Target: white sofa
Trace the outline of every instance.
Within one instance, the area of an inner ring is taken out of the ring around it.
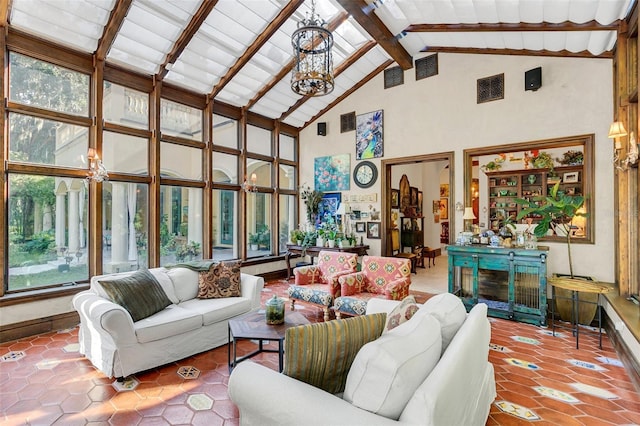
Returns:
[[[424,381],[418,382],[417,389],[408,394],[408,403],[402,407],[397,421],[358,407],[348,401],[349,379],[343,396],[332,394],[258,364],[247,362],[238,365],[231,374],[228,390],[231,398],[240,411],[240,425],[444,425],[484,425],[496,395],[496,388],[493,365],[487,361],[491,331],[485,304],[478,304],[468,314],[462,313],[462,325],[456,330],[442,323],[442,343],[449,339],[445,337],[447,327],[454,335],[446,349]],[[367,313],[390,312],[399,301],[371,299],[367,308]],[[380,395],[380,386],[372,386],[377,381],[359,378],[359,386]],[[408,322],[419,320],[417,313]],[[386,393],[398,392],[390,386]],[[356,368],[357,356],[349,373]],[[452,295],[443,294],[445,299]],[[420,329],[414,325],[413,331]]]
[[[73,304],[80,317],[79,343],[81,352],[91,361],[93,365],[107,376],[120,378],[188,357],[228,343],[228,319],[259,309],[261,302],[261,291],[264,285],[264,278],[241,273],[241,297],[198,299],[198,271],[180,267],[170,269],[156,268],[149,270],[162,287],[172,304],[152,316],[133,322],[131,315],[121,306],[110,301],[98,281],[123,277],[134,273],[130,272],[96,276],[91,279],[90,289],[79,293],[73,299]]]

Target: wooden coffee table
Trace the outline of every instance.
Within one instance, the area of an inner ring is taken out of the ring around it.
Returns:
[[[228,325],[229,340],[228,349],[228,364],[230,373],[239,362],[240,362],[263,352],[277,352],[279,359],[279,372],[283,371],[284,340],[288,328],[310,323],[301,313],[293,312],[285,312],[285,323],[277,325],[270,325],[266,324],[264,309],[260,311],[246,314],[229,320]],[[250,353],[239,358],[237,357],[236,346],[237,341],[242,340],[258,340],[258,349]],[[278,341],[278,349],[265,349],[263,341]]]

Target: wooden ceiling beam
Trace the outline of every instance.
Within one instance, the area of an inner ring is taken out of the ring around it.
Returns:
[[[374,41],[369,41],[362,46],[338,66],[334,71],[334,79],[347,69],[363,56],[370,50],[378,44]],[[281,121],[302,105],[309,100],[313,96],[304,96],[301,98],[285,112],[281,116],[279,119]]]
[[[295,58],[292,58],[258,93],[244,106],[248,110],[282,80],[285,76],[291,72],[295,64]],[[340,25],[346,21],[349,15],[346,11],[343,11],[328,23],[327,28],[330,32],[334,32]]]
[[[96,59],[100,61],[105,59],[115,39],[132,4],[132,0],[117,0],[116,4],[110,15],[109,19],[106,25],[102,36],[98,43],[95,55],[96,55]]]
[[[561,23],[551,23],[547,22],[539,23],[490,23],[468,24],[414,24],[407,27],[403,32],[507,32],[532,32],[537,31],[554,32],[559,31],[563,32],[582,31],[618,31],[621,21],[617,20],[607,25],[600,24],[596,21],[592,21],[580,24],[566,21]]]
[[[202,25],[219,0],[204,0],[200,7],[193,16],[191,20],[174,45],[172,49],[166,57],[164,63],[160,66],[158,74],[158,79],[162,79],[167,75],[168,71],[167,66],[174,63],[179,57]]]
[[[520,56],[534,56],[557,57],[588,58],[609,59],[613,58],[613,53],[609,51],[601,53],[600,55],[595,55],[588,51],[572,52],[565,50],[558,51],[518,49],[502,49],[480,48],[467,48],[449,47],[427,46],[421,50],[421,52],[430,53],[440,52],[445,53],[481,54],[505,55]]]
[[[374,12],[375,8],[369,5],[363,0],[337,0],[341,7],[347,11],[368,33],[395,61],[404,71],[413,68],[413,58],[404,48],[393,34],[388,29],[380,19]]]
[[[394,62],[393,60],[387,60],[362,79],[356,84],[352,87],[346,91],[314,116],[303,125],[300,129],[301,130],[330,110],[372,79],[378,74],[382,72]]]
[[[273,21],[269,24],[236,62],[220,80],[215,86],[210,95],[210,98],[214,98],[251,59],[259,50],[272,36],[290,17],[305,0],[291,0],[280,12]]]

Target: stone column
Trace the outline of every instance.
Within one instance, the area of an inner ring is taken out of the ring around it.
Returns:
[[[127,263],[128,255],[128,222],[127,218],[128,214],[127,205],[127,183],[112,182],[112,219],[111,250],[112,272],[129,270],[124,268],[124,263]]]
[[[66,227],[66,200],[65,194],[56,194],[56,207],[55,214],[56,218],[55,223],[55,238],[57,248],[66,247],[65,235]]]
[[[198,243],[202,249],[202,238],[203,228],[202,213],[203,209],[202,190],[198,188],[189,188],[188,193],[189,198],[188,201],[189,205],[188,206],[188,243],[192,241]]]
[[[69,254],[72,255],[76,253],[80,247],[79,230],[79,212],[78,208],[79,202],[79,190],[69,190],[68,195],[68,242]]]

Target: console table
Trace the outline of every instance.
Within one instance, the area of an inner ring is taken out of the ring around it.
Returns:
[[[447,249],[448,253],[448,278],[449,292],[459,296],[469,311],[476,303],[487,303],[489,315],[539,325],[546,325],[547,305],[547,271],[546,260],[549,247],[540,247],[536,250],[528,250],[521,248],[490,247],[481,245],[467,246],[449,245]]]
[[[331,248],[314,246],[308,247],[292,244],[287,244],[287,251],[285,254],[285,260],[287,268],[287,277],[292,278],[292,270],[290,264],[290,257],[295,254],[300,255],[309,255],[313,264],[313,258],[318,256],[320,251],[333,251],[355,253],[359,256],[367,255],[368,245],[359,245],[341,248],[337,247]]]

